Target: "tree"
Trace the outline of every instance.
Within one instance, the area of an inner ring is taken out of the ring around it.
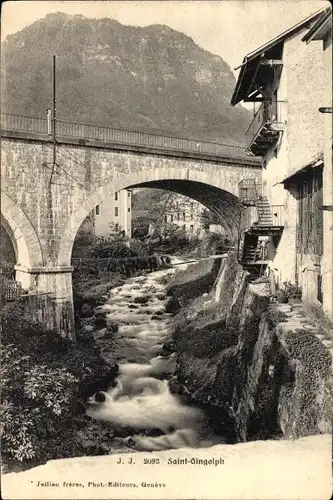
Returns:
[[[146,189],[141,189],[133,194],[132,203],[132,211],[133,215],[132,222],[134,236],[138,232],[145,232],[145,235],[151,234],[150,236],[158,234],[161,235],[166,225],[165,215],[176,210],[177,209],[176,200],[177,195],[160,189]]]
[[[201,226],[205,229],[208,230],[210,225],[221,225],[221,221],[219,217],[209,210],[208,209],[204,209],[201,214],[200,219]]]

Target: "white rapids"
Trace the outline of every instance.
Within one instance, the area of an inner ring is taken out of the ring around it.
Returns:
[[[179,396],[170,393],[166,377],[174,372],[176,365],[176,355],[159,356],[164,343],[170,339],[170,315],[163,312],[168,299],[164,294],[165,288],[160,279],[175,272],[175,269],[166,269],[135,278],[130,278],[123,286],[110,290],[108,302],[97,309],[107,311],[106,320],[117,323],[119,327],[114,339],[114,348],[110,356],[119,362],[119,373],[115,381],[116,385],[105,392],[100,392],[89,398],[86,414],[93,419],[108,422],[116,426],[130,427],[139,431],[138,435],[127,437],[123,442],[139,450],[149,451],[189,447],[206,447],[223,441],[208,432],[205,416],[200,409],[184,404]],[[148,430],[159,430],[162,435],[150,437],[141,433]],[[180,269],[186,268],[188,264],[176,266]],[[173,258],[173,263],[181,263],[179,259]]]

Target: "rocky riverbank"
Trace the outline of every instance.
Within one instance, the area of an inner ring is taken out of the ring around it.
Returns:
[[[196,404],[201,405],[213,416],[218,430],[228,434],[230,441],[247,441],[255,439],[291,438],[331,432],[332,378],[331,364],[332,360],[328,347],[317,334],[316,328],[300,321],[296,324],[292,306],[272,303],[266,283],[249,284],[246,272],[237,264],[233,255],[223,261],[217,282],[209,294],[188,302],[186,306],[174,319],[173,336],[177,353],[177,382]]]

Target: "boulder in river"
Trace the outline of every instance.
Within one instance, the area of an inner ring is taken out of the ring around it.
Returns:
[[[165,307],[165,312],[168,313],[172,313],[174,314],[180,311],[181,306],[178,299],[176,297],[172,297],[172,295],[168,300],[168,301]]]
[[[105,316],[95,316],[95,320],[94,325],[95,323],[95,328],[99,330],[99,329],[106,328],[107,326],[107,322],[105,318]]]
[[[135,297],[133,302],[136,304],[144,304],[148,303],[149,299],[149,297],[147,296],[143,296],[141,297]]]
[[[108,322],[106,327],[108,332],[111,333],[117,333],[118,331],[118,324],[113,322]]]
[[[176,344],[174,341],[170,341],[165,343],[164,342],[162,349],[163,353],[167,354],[165,355],[171,354],[175,352],[176,352]]]
[[[108,313],[108,311],[107,310],[99,309],[96,311],[95,312],[95,317],[98,318],[105,318]]]
[[[83,332],[88,333],[90,333],[94,331],[94,327],[91,325],[84,325],[83,328]]]
[[[91,317],[94,315],[92,307],[89,304],[85,303],[84,303],[82,307],[82,316],[86,318]]]
[[[107,329],[106,328],[102,328],[102,329],[93,332],[93,337],[94,335],[95,340],[102,338],[104,338],[107,332]]]
[[[157,321],[155,320],[159,321],[162,321],[164,318],[161,316],[154,314],[151,318],[151,319]]]

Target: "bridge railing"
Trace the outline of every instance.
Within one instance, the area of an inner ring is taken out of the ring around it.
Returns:
[[[56,134],[61,137],[91,139],[112,143],[148,147],[154,149],[165,149],[178,152],[191,152],[195,153],[241,160],[246,160],[247,164],[256,166],[260,165],[260,160],[247,156],[244,148],[234,145],[229,145],[211,142],[161,135],[150,133],[99,126],[89,125],[79,123],[57,120],[56,125]],[[1,126],[2,130],[15,131],[21,131],[34,133],[48,134],[48,124],[47,119],[32,117],[21,116],[12,114],[1,114]]]

